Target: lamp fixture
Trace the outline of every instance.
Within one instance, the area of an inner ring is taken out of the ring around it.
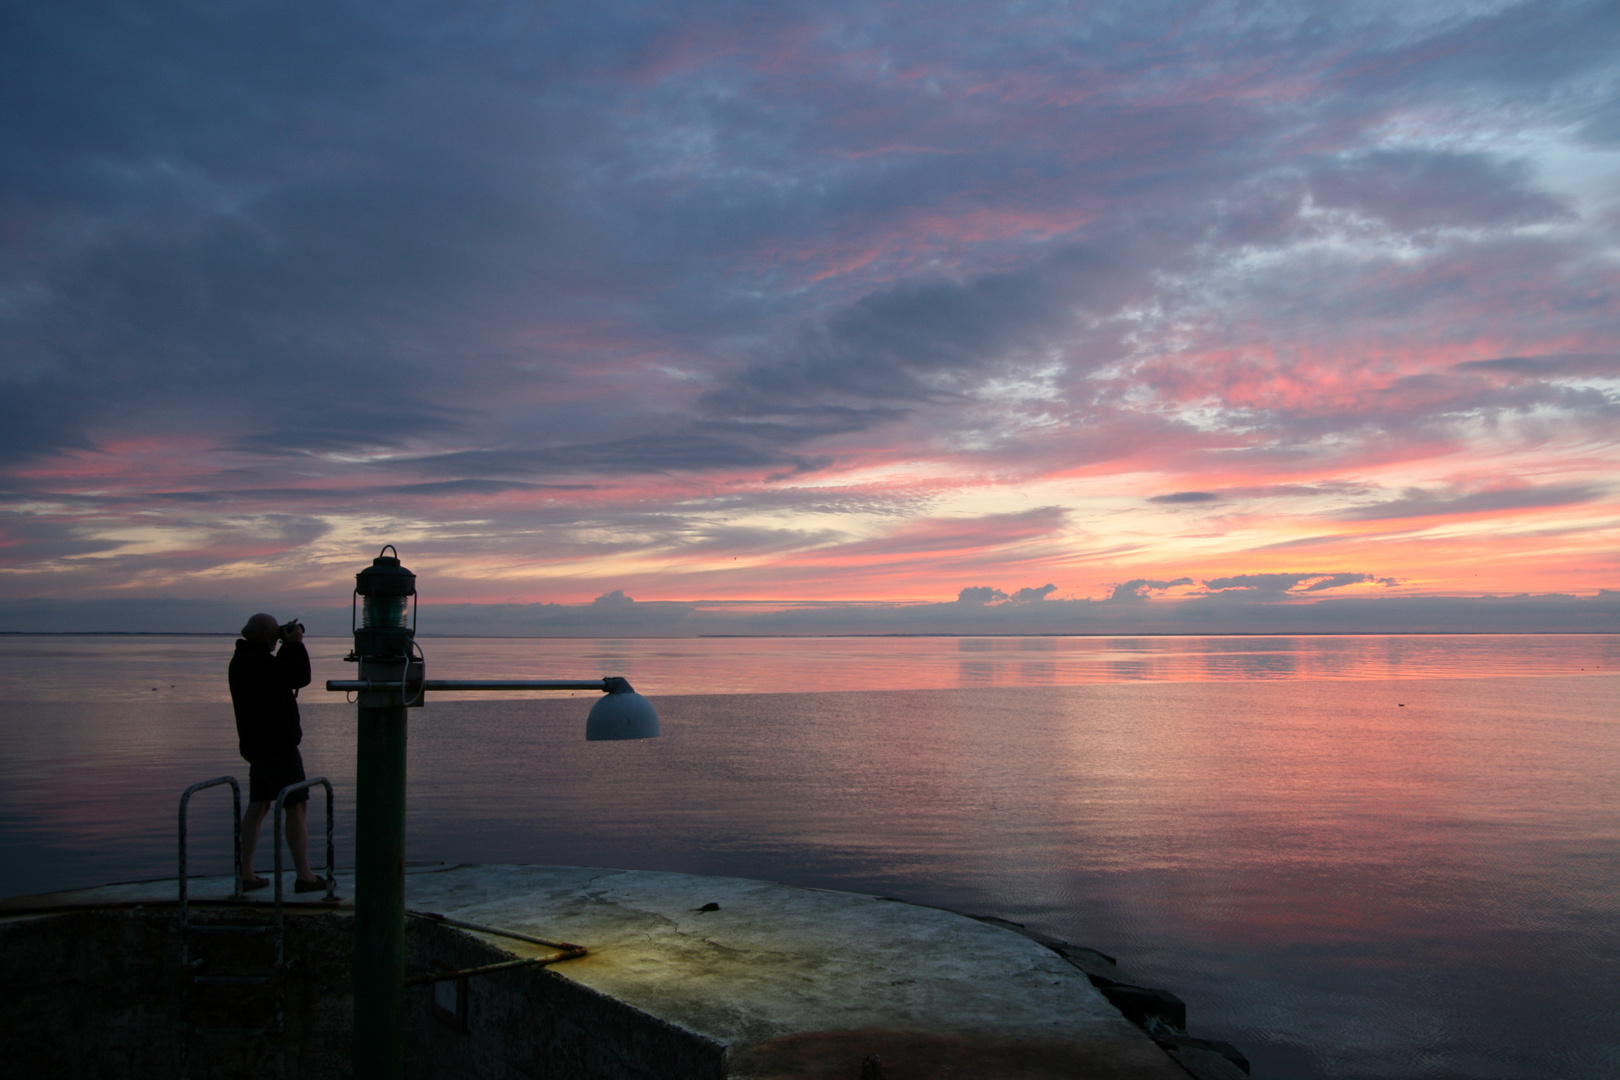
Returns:
[[[355,648],[345,659],[359,663],[358,679],[327,681],[327,691],[356,692],[359,715],[356,778],[354,1005],[353,1074],[360,1080],[401,1080],[404,1068],[404,875],[405,853],[406,709],[422,706],[428,691],[597,690],[603,693],[587,715],[585,736],[588,741],[640,740],[660,736],[658,712],[623,677],[609,676],[593,680],[427,680],[424,657],[416,641],[416,576],[401,564],[396,547],[387,544],[372,564],[356,575],[351,622]]]

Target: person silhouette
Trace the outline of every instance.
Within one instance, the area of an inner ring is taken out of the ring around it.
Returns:
[[[253,860],[263,820],[283,787],[306,780],[299,746],[302,734],[296,691],[311,682],[311,668],[301,626],[295,622],[283,628],[271,614],[258,613],[247,619],[229,665],[228,679],[239,740],[239,752],[249,765],[249,801],[242,820],[242,888],[255,890],[271,883],[254,872]],[[322,890],[326,884],[312,873],[308,860],[307,789],[289,796],[285,804],[286,838],[296,873],[295,892]]]

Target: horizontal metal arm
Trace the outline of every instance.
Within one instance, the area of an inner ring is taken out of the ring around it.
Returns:
[[[481,680],[457,680],[427,679],[420,684],[424,691],[588,690],[613,692],[621,687],[628,691],[628,684],[620,677],[607,677],[593,680],[519,680],[503,679]],[[413,689],[419,684],[415,681],[408,682],[373,680],[328,680],[325,687],[328,691],[351,692],[401,690],[408,687]]]

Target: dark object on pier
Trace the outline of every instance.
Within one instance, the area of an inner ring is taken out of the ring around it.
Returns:
[[[880,1055],[874,1052],[867,1055],[862,1064],[860,1076],[860,1080],[882,1080],[882,1064]]]
[[[1118,965],[1116,959],[1100,951],[1068,943],[1028,929],[1022,924],[991,916],[973,916],[980,921],[1010,929],[1052,950],[1087,975],[1090,982],[1130,1021],[1140,1027],[1197,1080],[1227,1080],[1249,1074],[1251,1065],[1246,1056],[1229,1042],[1194,1037],[1186,1034],[1186,1005],[1179,997],[1167,990],[1136,985]]]
[[[1186,1007],[1184,1002],[1171,992],[1165,990],[1103,981],[1093,978],[1093,983],[1128,1020],[1154,1034],[1159,1028],[1168,1027],[1177,1031],[1186,1031]]]
[[[1234,1076],[1233,1070],[1246,1077],[1250,1071],[1250,1062],[1244,1054],[1229,1042],[1198,1038],[1175,1032],[1162,1031],[1153,1034],[1155,1042],[1167,1051],[1196,1077],[1202,1080],[1219,1080],[1223,1076]],[[1222,1073],[1219,1061],[1211,1059],[1221,1059],[1229,1065],[1229,1070]]]

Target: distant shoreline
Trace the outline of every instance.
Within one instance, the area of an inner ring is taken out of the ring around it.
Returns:
[[[1331,637],[1464,636],[1470,637],[1567,636],[1620,636],[1620,630],[1524,630],[1502,631],[1430,630],[1391,630],[1387,631],[1215,631],[1058,632],[1032,633],[889,632],[798,634],[702,634],[688,635],[604,633],[570,635],[548,634],[544,635],[421,633],[416,636],[429,639],[521,640],[584,640],[608,638],[643,640],[917,638],[1080,638]],[[236,638],[236,632],[138,631],[22,631],[0,630],[0,637],[41,636],[195,637]],[[348,634],[329,635],[305,633],[310,639],[347,638]]]
[[[141,631],[18,631],[0,630],[0,636],[162,636],[235,637],[240,636],[233,632]]]

